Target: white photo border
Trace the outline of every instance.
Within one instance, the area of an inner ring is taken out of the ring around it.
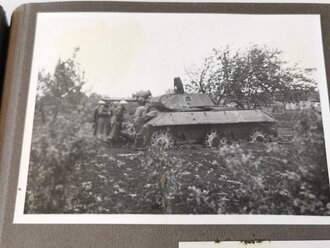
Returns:
[[[249,224],[262,225],[266,224],[279,225],[330,225],[330,216],[304,216],[282,215],[185,215],[171,215],[149,214],[24,214],[24,208],[27,185],[29,162],[35,106],[37,86],[38,66],[34,59],[32,64],[28,96],[27,109],[25,119],[23,141],[16,200],[14,217],[13,222],[16,224],[142,224],[187,225],[211,225],[226,224],[230,225],[245,224]],[[330,170],[330,118],[329,101],[327,84],[325,66],[324,54],[320,59],[318,68],[323,76],[319,83],[321,107],[327,160],[328,162],[328,175]],[[37,14],[36,25],[36,31],[34,41],[34,55],[38,46],[38,20],[41,15],[54,15],[58,14],[69,15],[74,13],[76,16],[79,12],[69,12],[49,13],[45,12]],[[322,40],[321,24],[320,15],[307,15],[308,16],[313,16],[319,20],[318,25],[318,34],[320,38],[320,45],[324,51]],[[223,14],[219,13],[213,15],[247,15],[245,14]],[[110,14],[103,12],[93,12],[93,14]],[[81,14],[88,14],[88,11]],[[159,13],[162,15],[167,13]],[[175,13],[179,15],[182,13]]]

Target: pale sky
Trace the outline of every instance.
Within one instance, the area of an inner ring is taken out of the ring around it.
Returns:
[[[298,62],[304,68],[319,68],[323,66],[322,59],[323,53],[321,39],[319,15],[254,15],[210,14],[171,14],[129,13],[43,13],[38,15],[37,31],[33,63],[35,69],[43,68],[52,71],[59,58],[65,59],[72,55],[74,46],[79,46],[81,67],[85,70],[87,83],[86,88],[93,92],[112,97],[127,97],[140,90],[150,90],[154,96],[163,94],[165,90],[173,88],[173,78],[179,76],[185,80],[185,69],[201,63],[202,59],[208,56],[214,48],[220,48],[229,45],[235,49],[242,49],[255,44],[272,48],[278,48],[284,52],[283,58],[291,62]],[[316,74],[316,79],[321,76]]]

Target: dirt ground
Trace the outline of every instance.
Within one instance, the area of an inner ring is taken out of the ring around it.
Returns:
[[[226,164],[219,163],[219,149],[208,148],[197,146],[181,147],[164,151],[154,150],[137,151],[130,148],[116,148],[105,145],[98,152],[94,159],[86,163],[75,164],[75,171],[80,173],[75,178],[74,184],[79,188],[80,184],[83,190],[73,200],[72,212],[108,213],[162,214],[166,213],[177,214],[208,214],[220,211],[218,206],[214,204],[219,198],[226,203],[226,211],[230,213],[240,212],[240,194],[242,183],[240,179]],[[251,152],[256,156],[266,156],[266,149],[263,144],[247,144],[243,148],[247,153]]]

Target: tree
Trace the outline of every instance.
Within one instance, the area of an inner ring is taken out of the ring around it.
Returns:
[[[44,69],[39,71],[38,77],[36,105],[36,108],[40,114],[43,122],[47,122],[47,117],[51,116],[50,120],[55,121],[59,112],[65,112],[65,110],[72,110],[82,104],[82,100],[86,95],[82,92],[82,88],[85,83],[84,75],[84,71],[81,71],[79,62],[78,61],[78,54],[80,49],[76,47],[71,57],[63,61],[59,59],[55,67],[54,73],[46,72]]]
[[[260,106],[269,104],[276,100],[284,103],[289,102],[298,102],[301,98],[305,98],[309,93],[315,89],[315,83],[309,75],[310,70],[299,69],[299,65],[290,66],[287,62],[281,59],[282,52],[277,49],[270,49],[266,47],[260,47],[255,45],[243,51],[234,51],[228,46],[223,49],[214,49],[212,55],[204,59],[200,67],[187,72],[191,82],[185,85],[186,90],[192,92],[208,93],[218,106],[222,101],[235,103],[239,108],[243,108],[253,109]]]

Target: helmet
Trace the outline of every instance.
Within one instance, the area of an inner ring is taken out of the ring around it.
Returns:
[[[105,105],[107,103],[105,101],[101,100],[99,100],[98,103],[98,105]]]
[[[129,103],[127,101],[123,100],[122,99],[119,103],[119,105],[127,105]]]
[[[137,99],[139,103],[140,103],[144,104],[146,101],[146,99],[145,98],[140,96],[141,97],[137,97],[139,98]]]

